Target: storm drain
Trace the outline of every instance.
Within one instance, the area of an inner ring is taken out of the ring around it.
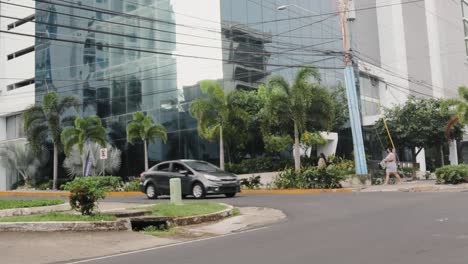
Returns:
[[[168,229],[170,225],[168,220],[170,219],[163,217],[143,217],[141,218],[131,218],[130,220],[131,226],[133,231],[140,231],[148,227],[154,227],[159,230],[164,230]]]

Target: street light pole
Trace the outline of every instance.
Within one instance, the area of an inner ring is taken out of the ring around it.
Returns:
[[[348,22],[349,0],[340,0],[340,14],[343,38],[344,58],[345,68],[344,70],[345,84],[348,104],[353,142],[354,155],[356,168],[356,174],[361,175],[367,175],[368,173],[362,131],[362,126],[360,116],[357,92],[356,86],[356,82],[353,65],[352,51],[350,47],[350,42],[348,38]]]

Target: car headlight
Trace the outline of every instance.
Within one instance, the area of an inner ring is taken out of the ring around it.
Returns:
[[[205,175],[206,179],[210,180],[211,181],[219,182],[221,181],[218,177],[210,175]]]

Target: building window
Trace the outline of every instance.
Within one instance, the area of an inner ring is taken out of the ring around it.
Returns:
[[[17,115],[9,116],[6,119],[6,124],[7,140],[10,140],[24,137],[23,123],[23,119],[22,114]]]
[[[10,91],[16,89],[36,83],[35,82],[35,78],[29,78],[31,79],[24,80],[13,84],[7,85],[7,91]]]
[[[468,56],[468,0],[462,0],[462,10],[464,27],[465,39],[464,37],[466,52],[467,58]]]

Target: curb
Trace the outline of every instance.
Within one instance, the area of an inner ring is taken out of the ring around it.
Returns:
[[[29,215],[33,214],[44,213],[62,211],[67,211],[72,209],[68,203],[63,204],[48,206],[35,207],[23,208],[16,208],[0,210],[0,218],[19,216]]]
[[[7,223],[9,222],[0,223],[0,232],[47,232],[70,231],[118,231],[131,230],[128,220],[119,220],[117,221],[86,222],[15,222]]]
[[[11,196],[22,196],[43,197],[69,197],[70,193],[66,191],[0,191],[0,196],[6,197]],[[144,196],[144,194],[140,192],[109,192],[108,194],[107,192],[107,197],[117,197],[138,196]]]
[[[345,188],[341,189],[296,189],[274,190],[249,190],[247,189],[241,190],[241,194],[311,194],[332,193],[352,193],[354,189],[348,188]]]

